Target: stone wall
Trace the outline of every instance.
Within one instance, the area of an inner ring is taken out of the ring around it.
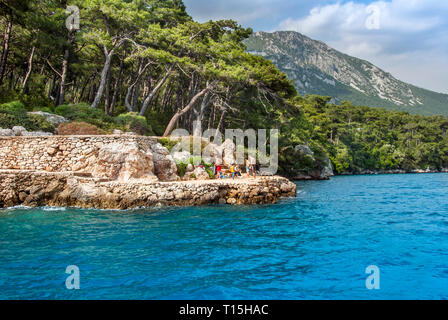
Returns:
[[[179,181],[176,164],[170,155],[167,149],[157,142],[157,138],[151,137],[119,135],[121,136],[62,136],[40,137],[0,137],[0,170],[25,170],[55,172],[69,172],[97,178],[124,181],[135,179],[170,181]]]
[[[132,136],[112,136],[62,136],[40,137],[0,137],[0,169],[31,170],[39,170],[51,172],[74,172],[81,171],[88,164],[97,159],[99,150],[105,146],[115,143],[123,143],[125,144],[136,143],[143,149],[149,150],[150,145],[157,143],[157,139],[152,137]]]

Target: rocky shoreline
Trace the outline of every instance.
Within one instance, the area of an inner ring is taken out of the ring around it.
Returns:
[[[104,181],[104,179],[79,177],[69,173],[54,173],[42,171],[10,170],[0,170],[0,208],[4,208],[22,205],[33,207],[45,206],[108,209],[130,209],[157,206],[191,206],[213,204],[228,204],[233,205],[256,204],[269,204],[277,202],[281,197],[296,197],[296,185],[285,178],[279,177],[262,177],[254,179],[193,181],[159,182],[129,181],[125,182],[113,181]]]
[[[282,197],[296,197],[296,185],[287,179],[278,176],[238,179],[211,180],[205,169],[198,165],[191,165],[194,175],[181,177],[178,172],[177,165],[167,148],[160,144],[157,137],[150,137],[119,135],[110,136],[58,136],[40,137],[28,136],[0,137],[0,208],[22,205],[34,207],[41,206],[74,207],[108,209],[128,209],[161,205],[168,206],[189,206],[209,204],[253,204],[274,203]],[[217,149],[225,161],[233,161],[234,148]]]

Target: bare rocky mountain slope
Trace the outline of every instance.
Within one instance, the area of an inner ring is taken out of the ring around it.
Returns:
[[[391,74],[384,71],[369,62],[341,53],[322,42],[313,40],[299,33],[290,31],[272,33],[260,32],[255,33],[246,41],[247,51],[253,54],[260,55],[270,60],[292,80],[300,94],[314,94],[332,96],[337,103],[346,100],[358,105],[384,108],[405,111],[412,113],[426,115],[434,115],[439,114],[448,115],[448,95],[434,92],[411,85],[394,78]]]

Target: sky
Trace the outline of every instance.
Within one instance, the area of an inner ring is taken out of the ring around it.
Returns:
[[[196,20],[201,22],[220,19],[234,19],[245,27],[250,27],[257,31],[265,31],[269,32],[283,30],[300,32],[313,39],[322,41],[342,52],[371,62],[401,80],[434,91],[448,93],[448,0],[392,0],[384,1],[362,0],[353,1],[331,0],[184,0],[189,14]]]

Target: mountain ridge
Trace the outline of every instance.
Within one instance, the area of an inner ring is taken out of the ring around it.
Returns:
[[[327,95],[333,97],[334,102],[339,103],[346,100],[355,104],[396,110],[425,115],[448,115],[448,94],[439,93],[404,82],[366,60],[360,59],[341,52],[329,46],[322,41],[314,40],[300,33],[292,31],[279,31],[271,33],[260,31],[251,35],[245,42],[249,53],[260,55],[270,60],[293,81],[300,94],[312,94]]]

